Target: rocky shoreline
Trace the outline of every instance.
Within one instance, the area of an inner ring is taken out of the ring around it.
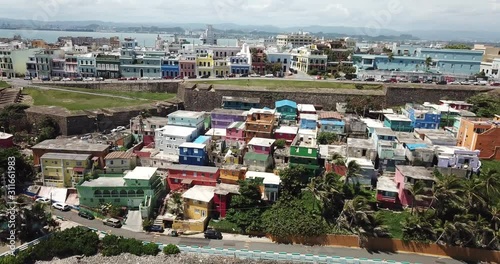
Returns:
[[[218,256],[214,256],[203,254],[182,253],[177,255],[165,255],[161,252],[156,256],[136,256],[128,253],[110,257],[105,257],[99,254],[94,256],[81,258],[76,256],[64,259],[58,259],[56,258],[50,261],[37,261],[36,264],[93,264],[97,263],[102,264],[114,264],[118,263],[123,264],[136,264],[140,263],[157,264],[190,264],[194,263],[213,264],[263,264],[277,264],[279,261],[250,260],[247,260],[229,257]],[[293,262],[286,262],[280,261],[279,264],[290,264]]]

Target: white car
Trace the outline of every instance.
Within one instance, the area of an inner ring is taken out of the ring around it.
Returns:
[[[266,74],[265,77],[268,78],[274,78],[274,75],[272,74]]]
[[[255,74],[251,74],[250,77],[260,77],[260,75],[253,73]]]
[[[61,81],[71,81],[71,79],[69,78],[62,78]]]
[[[117,127],[116,128],[111,130],[112,133],[125,130],[127,129],[123,126],[119,126]]]
[[[39,199],[38,197],[35,201],[35,202],[40,203],[46,204],[50,204],[51,200],[49,198],[41,197]]]
[[[460,82],[456,81],[453,81],[448,84],[450,85],[460,85]]]
[[[66,203],[57,202],[52,204],[53,208],[57,209],[61,211],[66,211],[70,210],[70,209],[69,205],[65,204]]]
[[[151,78],[147,77],[142,77],[139,79],[144,80],[148,80]]]
[[[94,81],[94,78],[88,77],[86,78],[84,78],[83,81]]]

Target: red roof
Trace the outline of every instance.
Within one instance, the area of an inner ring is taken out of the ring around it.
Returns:
[[[75,167],[74,166],[73,171],[82,173],[82,171],[83,173],[85,169],[80,167]]]

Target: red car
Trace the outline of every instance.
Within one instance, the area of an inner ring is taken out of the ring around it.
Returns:
[[[124,81],[128,79],[125,77],[121,77],[117,79],[120,81]]]
[[[173,77],[171,76],[164,76],[163,79],[173,79]]]
[[[129,80],[138,80],[137,77],[131,77],[129,78],[127,79]]]
[[[317,76],[316,77],[317,80],[321,80],[323,78],[319,75]]]
[[[500,86],[500,82],[493,82],[495,83],[491,83],[491,86]]]

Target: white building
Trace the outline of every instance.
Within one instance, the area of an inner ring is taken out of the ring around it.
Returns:
[[[313,36],[306,32],[299,31],[298,33],[284,34],[277,35],[276,40],[277,47],[278,46],[286,46],[290,45],[293,47],[299,47],[308,45],[312,44],[315,40]]]
[[[198,131],[196,128],[171,125],[168,125],[161,128],[155,130],[155,148],[163,154],[170,155],[179,155],[179,146],[183,143],[188,142],[192,142],[198,135]]]
[[[279,186],[281,181],[279,176],[278,176],[273,173],[260,172],[252,171],[247,171],[246,175],[246,179],[255,179],[259,178],[263,180],[264,190],[262,194],[262,199],[265,200],[272,201],[276,201],[278,197]]]

